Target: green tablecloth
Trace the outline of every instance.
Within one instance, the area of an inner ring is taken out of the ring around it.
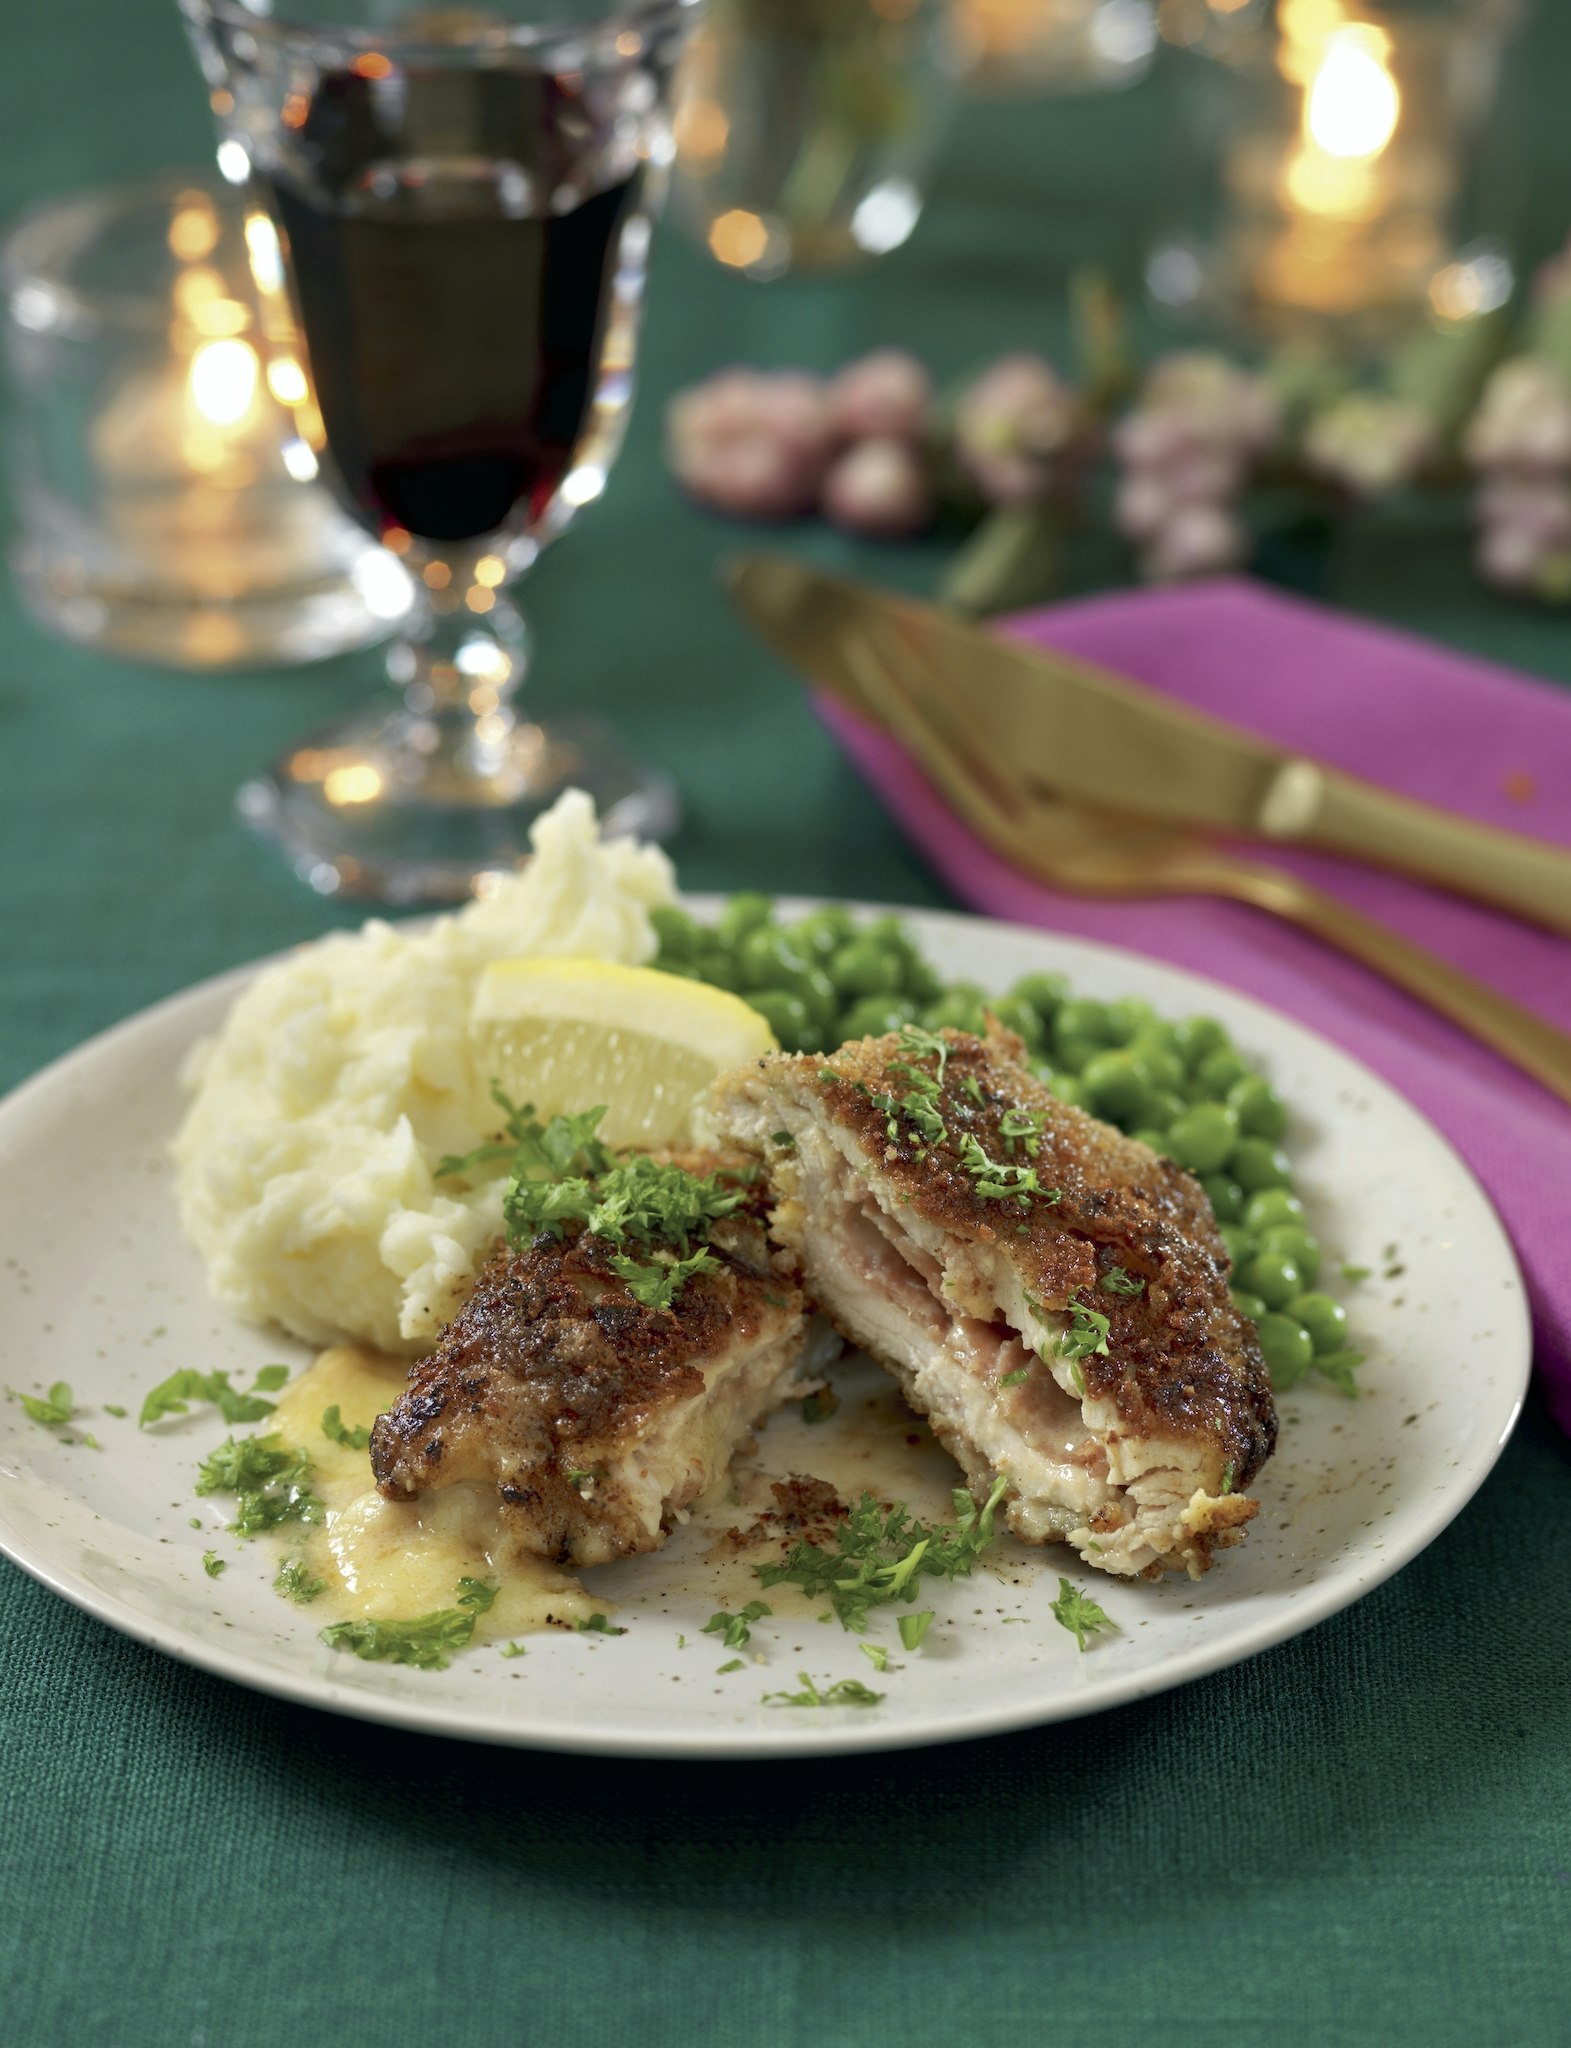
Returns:
[[[1571,1702],[1563,1611],[1571,1570],[1569,1451],[1535,1406],[1482,1495],[1417,1563],[1348,1613],[1239,1669],[1092,1721],[950,1750],[797,1767],[664,1768],[501,1753],[376,1730],[240,1692],[124,1641],[1,1566],[0,2039],[17,2047],[239,2048],[284,2042],[761,2042],[769,2047],[1013,2040],[1561,2042],[1571,2037]],[[732,357],[824,366],[894,338],[953,372],[998,347],[1055,342],[1065,264],[1097,252],[1129,267],[1154,196],[1161,100],[1154,85],[1116,100],[969,114],[915,243],[862,282],[754,288],[716,274],[669,236],[659,250],[641,409],[609,497],[530,579],[543,705],[602,705],[684,784],[690,815],[677,849],[686,881],[941,902],[942,894],[838,759],[791,684],[731,624],[708,578],[727,531],[679,505],[657,462],[659,404],[673,387]],[[350,919],[312,899],[232,822],[232,787],[287,740],[366,694],[368,664],[203,681],[117,667],[46,638],[4,592],[0,649],[0,1087],[134,1009],[205,974]],[[0,214],[54,190],[203,155],[205,115],[172,15],[159,0],[10,9],[0,59]],[[1571,682],[1566,623],[1506,607],[1468,581],[1462,532],[1434,521],[1357,530],[1326,573],[1326,596]],[[1536,29],[1517,126],[1532,172],[1524,239],[1541,253],[1571,213],[1571,142],[1563,117],[1571,22],[1558,7]],[[922,583],[934,556],[921,546],[859,557],[870,572]],[[1118,573],[1090,549],[1083,576]]]

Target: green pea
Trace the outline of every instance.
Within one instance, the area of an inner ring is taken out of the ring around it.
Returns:
[[[1286,1106],[1282,1098],[1271,1085],[1259,1076],[1250,1076],[1237,1082],[1229,1092],[1228,1101],[1238,1115],[1240,1127],[1247,1134],[1261,1136],[1274,1141],[1283,1137],[1287,1120]]]
[[[1037,973],[1026,975],[1017,980],[1010,992],[1015,998],[1030,1005],[1045,1027],[1051,1026],[1061,1006],[1069,997],[1069,986],[1065,977],[1056,973]]]
[[[832,956],[827,972],[841,994],[852,998],[880,994],[892,995],[899,990],[902,977],[902,965],[898,956],[863,935],[849,941]]]
[[[798,950],[806,957],[824,964],[845,944],[856,935],[856,925],[849,913],[837,907],[825,907],[808,915],[787,929]]]
[[[1142,1032],[1130,1041],[1126,1051],[1145,1077],[1153,1086],[1174,1094],[1181,1089],[1185,1078],[1183,1064],[1169,1043],[1149,1032]]]
[[[1272,1309],[1281,1310],[1297,1295],[1304,1291],[1304,1279],[1296,1264],[1283,1254],[1262,1250],[1240,1268],[1239,1279],[1245,1289],[1257,1295]]]
[[[1249,1195],[1244,1218],[1251,1228],[1261,1232],[1280,1225],[1301,1226],[1305,1213],[1303,1202],[1286,1187],[1269,1187]]]
[[[1344,1307],[1327,1294],[1312,1291],[1299,1293],[1286,1304],[1286,1312],[1308,1330],[1315,1354],[1331,1354],[1343,1348],[1347,1339],[1348,1317]]]
[[[883,1035],[897,1030],[911,1019],[911,1006],[901,998],[884,995],[863,997],[845,1011],[838,1024],[840,1042]]]
[[[1210,1053],[1191,1072],[1191,1091],[1196,1100],[1225,1102],[1234,1086],[1249,1077],[1250,1071],[1245,1061],[1232,1049],[1224,1049]]]
[[[1087,1107],[1079,1076],[1061,1071],[1055,1071],[1050,1085],[1052,1093],[1061,1101],[1072,1106],[1083,1108]]]
[[[1004,1028],[1017,1033],[1024,1039],[1029,1050],[1039,1050],[1043,1042],[1042,1028],[1035,1012],[1020,999],[1008,995],[991,1001],[986,1005]]]
[[[1237,1289],[1230,1290],[1232,1303],[1239,1313],[1257,1324],[1267,1312],[1266,1305],[1260,1298],[1245,1291]]]
[[[922,1021],[930,1029],[952,1028],[980,1035],[985,1031],[981,990],[973,990],[970,985],[960,984],[955,986],[925,1010]]]
[[[1086,1099],[1098,1115],[1114,1119],[1126,1126],[1149,1122],[1153,1103],[1153,1091],[1130,1054],[1125,1050],[1111,1049],[1096,1053],[1082,1070],[1081,1080]]]
[[[840,997],[826,973],[819,966],[807,965],[788,984],[805,1002],[816,1023],[827,1030],[836,1020],[840,1007]]]
[[[1190,1068],[1196,1068],[1207,1056],[1224,1049],[1230,1049],[1230,1041],[1226,1028],[1217,1020],[1204,1014],[1181,1019],[1174,1027],[1175,1050]]]
[[[701,949],[705,935],[701,927],[687,913],[673,906],[658,906],[650,912],[650,921],[659,942],[662,968],[676,961],[690,962]]]
[[[1285,1152],[1265,1139],[1257,1137],[1242,1137],[1234,1146],[1228,1163],[1233,1176],[1247,1190],[1254,1191],[1287,1185],[1291,1176],[1291,1168]]]
[[[1154,1111],[1151,1121],[1167,1132],[1189,1106],[1179,1094],[1158,1090],[1154,1093]]]
[[[700,954],[692,964],[696,977],[713,986],[734,992],[738,985],[738,977],[733,959],[724,952],[709,950]]]
[[[726,946],[736,947],[745,935],[769,923],[774,913],[774,901],[769,896],[755,892],[741,892],[729,897],[716,920],[715,933]]]
[[[1114,1031],[1107,1005],[1088,999],[1074,998],[1061,1003],[1055,1019],[1054,1032],[1056,1042],[1082,1042],[1097,1046],[1106,1046],[1114,1043]]]
[[[1215,1172],[1227,1164],[1238,1142],[1237,1118],[1233,1111],[1222,1104],[1202,1103],[1190,1107],[1175,1119],[1169,1131],[1170,1154],[1181,1164],[1197,1172]]]
[[[1160,1156],[1167,1157],[1168,1149],[1167,1130],[1149,1125],[1133,1130],[1129,1135],[1135,1140],[1145,1145]]]
[[[799,995],[784,989],[765,989],[749,991],[747,1000],[751,1006],[763,1015],[783,1047],[792,1051],[808,1049],[806,1042],[812,1032],[812,1021],[806,1004]]]
[[[795,988],[807,971],[807,963],[793,945],[787,933],[771,923],[749,929],[742,937],[736,951],[737,977],[743,989]]]
[[[1201,1184],[1206,1193],[1214,1215],[1220,1223],[1237,1223],[1242,1220],[1244,1209],[1243,1190],[1235,1181],[1223,1174],[1201,1175]]]
[[[920,957],[917,943],[907,924],[895,914],[885,914],[872,920],[862,928],[862,936],[883,948],[912,957]]]
[[[1237,1269],[1252,1259],[1258,1247],[1254,1237],[1245,1226],[1233,1223],[1218,1223],[1219,1234],[1227,1249],[1232,1266]]]
[[[1269,1311],[1255,1320],[1260,1345],[1275,1391],[1282,1392],[1296,1384],[1310,1368],[1314,1354],[1310,1333],[1304,1326],[1286,1314]]]
[[[1156,1021],[1156,1013],[1150,1002],[1135,998],[1122,998],[1107,1005],[1107,1028],[1115,1044],[1126,1045]]]
[[[905,964],[901,990],[920,1006],[937,1001],[944,994],[946,985],[940,976],[921,957],[912,957]]]
[[[1107,1049],[1101,1041],[1078,1037],[1055,1035],[1052,1048],[1055,1064],[1063,1071],[1079,1073],[1101,1052]]]
[[[1306,1231],[1296,1225],[1280,1224],[1272,1226],[1261,1235],[1260,1246],[1262,1251],[1276,1253],[1291,1259],[1302,1273],[1306,1286],[1312,1286],[1319,1276],[1321,1265],[1321,1256],[1318,1244]]]

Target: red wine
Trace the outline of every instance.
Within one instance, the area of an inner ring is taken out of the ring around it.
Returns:
[[[565,208],[560,121],[572,87],[554,79],[501,73],[442,72],[403,78],[397,136],[390,135],[370,82],[350,72],[320,80],[288,162],[272,170],[266,197],[285,244],[294,301],[336,480],[355,514],[376,533],[395,525],[430,541],[455,542],[530,526],[541,519],[584,437],[595,398],[623,227],[638,210],[644,173],[641,164]]]

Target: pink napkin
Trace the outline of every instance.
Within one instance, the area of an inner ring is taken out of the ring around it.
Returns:
[[[1571,847],[1571,698],[1487,664],[1242,581],[1226,580],[1179,590],[1126,594],[1065,604],[1011,621],[1012,634],[1099,661],[1208,711],[1416,797]],[[1544,1386],[1561,1426],[1571,1427],[1571,1109],[1434,1013],[1344,956],[1248,907],[1201,899],[1113,902],[1063,896],[1018,874],[958,823],[896,745],[822,699],[819,710],[871,784],[962,902],[999,917],[1123,945],[1213,976],[1296,1016],[1370,1065],[1427,1114],[1469,1163],[1505,1218],[1527,1275]],[[1271,850],[1269,856],[1571,1030],[1571,942],[1416,883],[1330,857]]]

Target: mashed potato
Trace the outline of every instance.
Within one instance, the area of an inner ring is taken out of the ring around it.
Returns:
[[[585,956],[642,965],[657,949],[648,911],[675,899],[671,865],[658,849],[600,839],[590,799],[572,790],[537,822],[528,870],[503,880],[490,897],[417,931],[373,920],[358,931],[324,937],[260,974],[239,998],[219,1034],[196,1051],[188,1076],[194,1098],[174,1146],[181,1221],[205,1261],[213,1292],[249,1320],[275,1323],[308,1342],[358,1341],[393,1352],[425,1348],[500,1226],[501,1181],[459,1193],[433,1181],[434,1163],[479,1141],[483,1094],[470,1060],[468,1022],[476,978],[494,960],[542,955]]]

